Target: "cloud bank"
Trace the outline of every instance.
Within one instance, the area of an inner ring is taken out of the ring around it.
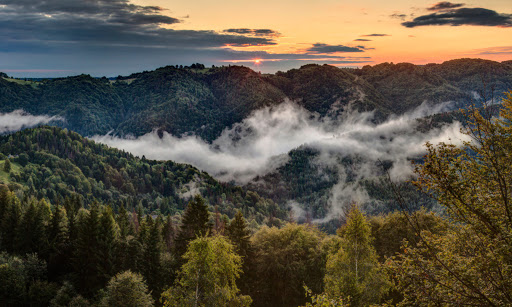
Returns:
[[[159,160],[172,160],[193,165],[207,172],[222,181],[233,181],[243,184],[258,176],[274,171],[288,161],[288,152],[302,145],[316,149],[321,153],[313,162],[320,168],[325,167],[338,168],[338,182],[330,192],[330,212],[321,222],[337,216],[349,204],[354,202],[363,203],[369,200],[368,193],[358,184],[361,180],[374,177],[381,172],[376,162],[380,160],[392,162],[390,173],[393,179],[400,181],[411,177],[412,170],[409,160],[421,156],[425,150],[424,144],[428,141],[433,143],[444,142],[458,143],[465,138],[460,132],[461,126],[457,123],[423,133],[417,131],[415,119],[450,109],[448,103],[435,106],[423,105],[416,110],[399,117],[391,117],[387,121],[376,124],[373,120],[373,112],[361,113],[353,112],[348,109],[337,119],[322,118],[308,111],[291,101],[286,101],[278,106],[260,109],[244,120],[223,132],[211,145],[196,136],[187,136],[179,138],[164,132],[161,138],[156,131],[137,138],[121,138],[113,135],[95,136],[93,140],[130,152],[136,155]],[[357,157],[357,162],[346,169],[339,161],[339,157]],[[296,214],[301,210],[294,208]]]
[[[406,27],[411,28],[420,26],[441,25],[460,26],[464,25],[481,26],[508,27],[512,27],[512,14],[499,13],[493,10],[482,8],[459,8],[457,9],[441,10],[435,13],[421,16],[415,18],[411,21],[403,22],[402,25]]]
[[[22,129],[31,127],[36,126],[42,124],[46,124],[52,121],[63,121],[64,119],[58,116],[51,116],[41,115],[37,116],[31,115],[27,113],[22,110],[16,110],[10,113],[0,113],[0,134],[17,131]]]

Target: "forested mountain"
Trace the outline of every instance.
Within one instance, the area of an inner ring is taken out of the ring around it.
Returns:
[[[211,204],[210,210],[217,204],[220,213],[233,217],[237,210],[241,210],[248,218],[257,224],[272,223],[274,217],[277,221],[287,217],[286,210],[278,207],[273,201],[262,198],[256,193],[225,183],[218,182],[206,173],[202,172],[191,166],[170,161],[155,161],[135,157],[129,153],[98,144],[81,136],[77,133],[56,127],[39,127],[0,137],[0,151],[3,159],[7,158],[12,165],[10,173],[2,169],[1,180],[21,195],[47,199],[53,203],[61,203],[67,198],[77,198],[79,202],[87,206],[95,201],[111,204],[115,209],[122,205],[129,210],[137,210],[149,214],[175,214],[183,210],[188,200],[198,192]]]
[[[314,146],[301,146],[287,153],[287,162],[241,187],[221,182],[191,166],[170,161],[154,161],[102,145],[62,127],[43,126],[0,136],[0,301],[1,306],[345,306],[397,305],[446,306],[511,306],[512,270],[511,249],[512,209],[510,205],[512,92],[501,106],[438,114],[421,119],[406,128],[424,131],[455,119],[474,123],[463,127],[461,133],[470,137],[468,143],[427,145],[427,152],[415,169],[416,180],[403,185],[389,186],[384,177],[392,167],[391,159],[382,159],[371,180],[357,180],[362,154],[330,155],[335,164],[316,164],[324,153]],[[498,92],[510,87],[511,64],[460,59],[437,65],[384,64],[353,70],[314,65],[273,75],[261,75],[243,67],[205,68],[197,64],[189,68],[168,67],[112,80],[81,76],[36,82],[1,77],[0,84],[1,111],[24,109],[33,114],[62,115],[67,121],[54,123],[88,135],[110,131],[139,135],[158,128],[177,134],[194,133],[212,142],[224,128],[244,119],[253,111],[291,97],[307,110],[333,118],[349,103],[359,110],[375,110],[377,123],[390,114],[401,114],[429,99],[434,103],[475,97],[472,85],[481,77]],[[311,221],[326,216],[329,191],[341,181],[353,189],[363,185],[371,201],[345,207],[343,220],[334,215],[334,222],[321,229]],[[289,213],[290,199],[308,205],[299,225]],[[373,134],[385,144],[402,135],[391,130],[390,136]],[[340,171],[334,165],[344,169],[346,178],[340,181]],[[436,205],[443,214],[426,211]],[[490,116],[499,109],[502,121]],[[459,62],[464,72],[455,71]],[[403,98],[403,105],[393,102]]]
[[[472,101],[474,94],[487,87],[487,94],[493,88],[495,95],[502,97],[503,92],[512,87],[512,65],[508,62],[502,63],[476,59],[459,59],[443,63],[420,66],[406,63],[395,64],[387,63],[355,69],[341,69],[327,65],[309,65],[272,75],[260,74],[246,67],[237,66],[205,68],[200,64],[189,67],[166,66],[153,71],[138,73],[113,80],[93,78],[87,75],[39,81],[26,81],[1,77],[0,82],[0,113],[21,109],[33,114],[60,115],[67,121],[57,124],[87,136],[106,133],[112,130],[116,133],[141,135],[158,128],[179,136],[186,133],[193,133],[211,142],[226,128],[242,120],[252,112],[264,106],[277,105],[287,97],[294,100],[311,112],[317,112],[321,115],[334,114],[342,107],[350,104],[358,110],[376,110],[377,121],[390,114],[401,114],[427,101],[434,104],[453,100],[459,107]]]
[[[374,111],[374,119],[377,123],[392,114],[402,114],[417,107],[426,101],[433,104],[453,101],[452,108],[463,107],[471,103],[478,104],[512,87],[512,65],[508,62],[502,63],[476,59],[459,59],[440,64],[416,65],[405,63],[387,63],[355,69],[341,69],[327,65],[306,65],[300,68],[274,74],[261,74],[245,67],[237,66],[205,68],[201,63],[187,67],[169,66],[128,76],[119,76],[115,80],[93,78],[87,75],[38,81],[27,81],[2,77],[0,81],[0,111],[5,112],[22,109],[32,114],[59,115],[65,119],[51,123],[88,136],[108,133],[139,136],[154,130],[167,131],[177,136],[194,134],[209,142],[215,140],[224,129],[242,121],[254,111],[264,107],[278,105],[287,97],[312,113],[335,119],[348,105],[359,111]],[[173,163],[139,160],[126,153],[113,151],[84,140],[69,139],[70,132],[60,132],[49,142],[48,137],[36,139],[30,134],[42,134],[45,130],[30,130],[11,137],[13,152],[4,150],[4,154],[30,154],[32,163],[11,176],[11,180],[37,192],[38,197],[47,197],[54,201],[75,192],[83,196],[87,202],[97,199],[104,201],[121,200],[135,206],[139,203],[150,211],[163,208],[164,213],[184,208],[185,201],[179,196],[199,184],[211,202],[225,194],[232,209],[235,202],[224,189],[233,190],[191,167]],[[332,189],[339,181],[340,169],[313,163],[320,153],[315,149],[303,146],[288,152],[288,161],[279,168],[255,178],[244,186],[244,190],[251,190],[273,201],[263,200],[258,196],[252,202],[242,190],[236,193],[252,208],[260,202],[271,204],[271,209],[256,209],[253,213],[243,212],[251,218],[258,211],[257,223],[263,223],[270,213],[279,218],[285,218],[290,200],[300,204],[310,218],[322,218],[329,210]],[[358,182],[356,187],[367,191],[371,200],[367,203],[366,212],[376,213],[394,210],[393,198],[382,172],[377,172],[372,179]],[[403,186],[408,202],[431,209],[435,202],[418,193],[410,186]],[[441,122],[451,122],[454,117],[460,119],[461,115],[445,113],[424,120],[419,128],[427,131]],[[82,148],[55,152],[56,148],[47,143],[61,143],[62,148],[75,148],[78,143],[103,149],[90,151],[95,154],[82,161]],[[48,161],[68,171],[62,174],[43,174]],[[338,156],[339,163],[349,169],[358,156]],[[234,211],[221,206],[222,212],[232,216]],[[8,138],[3,137],[2,146],[9,149]],[[350,183],[357,175],[348,173],[346,180]],[[35,147],[24,143],[36,143],[45,142]],[[36,156],[40,162],[37,166],[32,161]],[[63,162],[70,158],[71,164]]]

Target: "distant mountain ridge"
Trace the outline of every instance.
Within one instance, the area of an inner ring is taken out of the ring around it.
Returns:
[[[263,107],[280,104],[287,96],[309,111],[324,115],[339,112],[340,108],[349,104],[357,110],[364,111],[376,110],[376,121],[390,114],[401,114],[418,106],[426,100],[434,104],[449,101],[455,101],[457,106],[463,106],[474,99],[472,92],[477,92],[485,87],[488,93],[492,87],[498,96],[512,87],[512,61],[500,62],[476,59],[460,59],[437,64],[430,64],[422,66],[405,63],[394,64],[386,63],[355,69],[342,69],[327,65],[305,65],[300,68],[274,74],[260,74],[246,67],[237,66],[206,68],[180,68],[169,66],[112,80],[84,75],[35,82],[0,78],[0,112],[8,112],[18,109],[22,109],[32,114],[60,115],[67,120],[59,125],[87,136],[106,133],[112,131],[118,134],[139,136],[157,129],[179,136],[185,134],[195,134],[210,142],[219,136],[222,131],[247,117],[250,113]]]

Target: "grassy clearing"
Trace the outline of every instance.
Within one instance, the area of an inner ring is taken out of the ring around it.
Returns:
[[[3,78],[7,81],[15,83],[22,85],[29,85],[33,87],[33,88],[37,88],[39,83],[40,82],[25,80],[18,79],[12,78]]]
[[[10,181],[9,173],[6,173],[4,170],[4,166],[5,160],[1,160],[0,163],[0,183],[8,184]],[[11,173],[18,173],[20,172],[22,167],[18,164],[11,161]]]

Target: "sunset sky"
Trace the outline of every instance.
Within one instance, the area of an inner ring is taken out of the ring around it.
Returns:
[[[188,65],[197,62],[207,65],[245,65],[262,72],[285,70],[310,63],[324,63],[345,67],[357,67],[384,62],[408,62],[422,64],[464,57],[483,58],[501,61],[512,59],[512,4],[510,0],[501,0],[473,2],[443,2],[416,0],[385,1],[375,0],[344,1],[338,0],[262,0],[258,1],[224,0],[217,1],[205,0],[172,1],[164,0],[48,0],[44,1],[22,0],[0,0],[0,71],[19,77],[63,76],[87,73],[96,76],[117,76],[168,65]]]

